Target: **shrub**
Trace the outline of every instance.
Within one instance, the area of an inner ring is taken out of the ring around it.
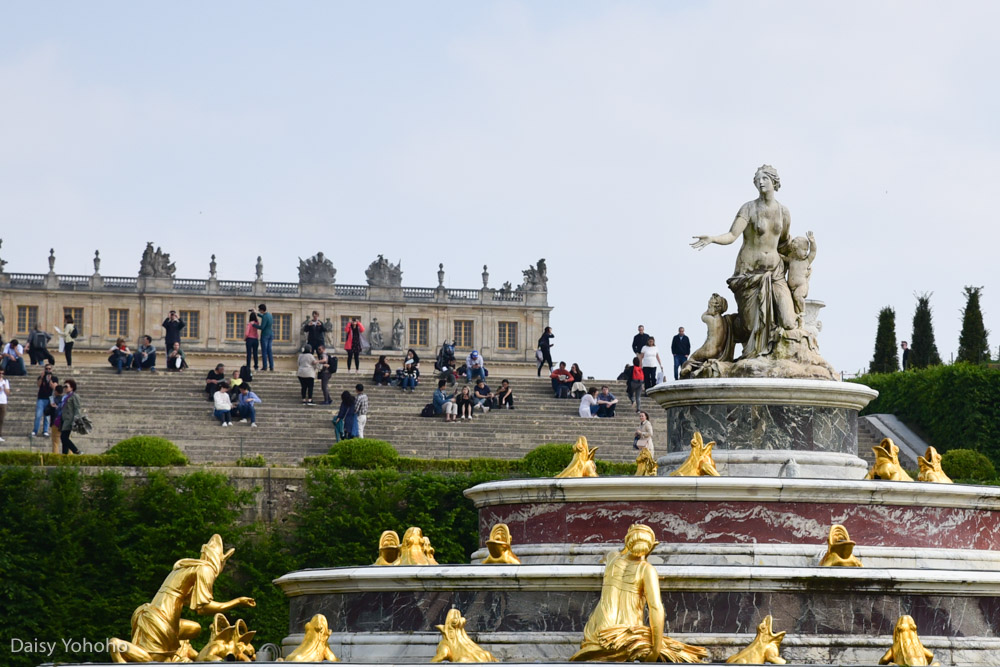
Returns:
[[[188,464],[188,460],[178,447],[168,440],[154,436],[140,435],[121,441],[108,450],[107,454],[116,458],[120,465],[145,467],[180,466]]]
[[[120,465],[117,457],[105,454],[97,455],[68,455],[18,450],[0,451],[0,465],[55,466],[113,466]]]
[[[390,443],[381,440],[365,438],[353,438],[336,443],[328,452],[329,460],[324,462],[328,466],[361,470],[385,468],[396,468],[399,458],[398,453]]]
[[[997,479],[997,475],[994,465],[985,455],[970,449],[953,449],[942,455],[942,468],[947,475],[954,480],[988,481]]]
[[[551,443],[539,446],[523,457],[523,472],[532,477],[553,477],[564,469],[571,461],[573,454],[573,443]]]
[[[268,465],[266,460],[261,454],[254,454],[256,455],[238,458],[235,462],[236,467],[245,467],[262,468]]]

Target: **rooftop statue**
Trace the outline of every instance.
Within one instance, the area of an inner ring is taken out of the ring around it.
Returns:
[[[547,292],[547,268],[544,258],[538,260],[537,265],[532,265],[527,269],[523,270],[524,282],[518,287],[518,291],[536,291]]]
[[[624,662],[641,661],[700,662],[708,655],[705,648],[685,644],[664,635],[665,614],[660,591],[658,573],[646,558],[657,544],[652,528],[641,524],[634,524],[629,529],[625,538],[625,549],[610,555],[604,571],[600,602],[590,615],[584,630],[584,638],[580,649],[571,657],[570,661],[595,661]],[[649,622],[645,620],[647,606]]]
[[[786,662],[779,654],[780,645],[786,633],[784,631],[777,633],[773,632],[772,624],[773,620],[771,615],[767,615],[757,627],[757,633],[751,644],[726,660],[727,664],[785,664]]]
[[[458,609],[453,608],[447,612],[445,624],[436,626],[442,635],[435,654],[430,662],[435,663],[444,661],[462,663],[498,662],[493,654],[476,644],[468,635],[465,629],[466,620]]]
[[[0,273],[1,275],[4,271],[4,266],[8,263],[6,260],[0,259]],[[2,247],[2,243],[3,241],[1,238],[0,240],[0,247]]]
[[[224,614],[217,613],[210,628],[211,632],[209,641],[197,655],[196,662],[255,662],[255,651],[250,642],[257,632],[248,630],[247,625],[243,619],[238,619],[235,625],[230,625]]]
[[[828,537],[828,549],[819,565],[825,567],[863,567],[861,560],[853,554],[855,543],[851,540],[847,530],[843,525],[836,524],[831,527]]]
[[[328,640],[332,633],[328,626],[328,622],[325,616],[321,614],[316,614],[305,625],[305,630],[303,642],[285,658],[285,662],[340,662],[329,647]]]
[[[324,285],[331,285],[335,283],[336,269],[330,260],[325,256],[323,252],[318,252],[317,254],[306,260],[299,259],[299,281],[301,284]]]
[[[908,615],[903,615],[898,620],[893,632],[893,641],[892,646],[879,660],[878,665],[893,664],[904,666],[915,666],[938,665],[938,661],[933,662],[933,653],[925,648],[922,644],[917,633],[916,625],[914,619]]]
[[[370,286],[389,287],[400,287],[402,283],[402,271],[399,263],[393,265],[380,254],[375,261],[372,262],[366,271],[367,283]]]
[[[705,444],[701,433],[696,431],[693,435],[691,442],[691,450],[688,457],[682,465],[668,475],[671,476],[720,476],[716,468],[712,454],[712,449],[716,443],[712,441]]]
[[[790,213],[774,196],[781,183],[775,167],[764,165],[755,172],[754,183],[759,193],[758,198],[741,205],[729,232],[715,236],[696,236],[692,247],[699,250],[712,244],[728,245],[742,237],[742,245],[738,254],[733,275],[726,281],[736,300],[737,314],[725,315],[717,307],[712,316],[720,318],[709,325],[710,348],[714,356],[686,366],[682,373],[683,377],[778,377],[838,380],[840,375],[819,355],[815,334],[803,328],[804,299],[808,291],[808,281],[816,251],[815,239],[811,231],[807,238],[792,239]],[[729,337],[742,345],[741,356],[735,360],[727,342]]]
[[[924,455],[918,458],[919,471],[917,481],[943,483],[954,483],[943,470],[941,466],[941,456],[933,446],[929,446]]]
[[[143,253],[140,265],[139,277],[164,278],[173,278],[175,274],[176,270],[175,264],[171,262],[169,253],[164,253],[159,246],[154,250],[152,242],[147,242],[147,245]]]
[[[864,479],[880,479],[890,481],[914,481],[899,464],[898,453],[899,449],[890,438],[884,438],[878,446],[872,448],[875,458],[875,462]]]
[[[488,549],[489,554],[482,562],[482,564],[520,564],[520,559],[512,552],[512,539],[509,528],[506,524],[500,523],[493,526],[490,532],[489,539],[486,544]]]
[[[573,455],[571,461],[564,470],[554,477],[558,478],[589,477],[598,477],[594,457],[598,447],[590,449],[586,437],[580,436],[573,446]]]
[[[254,598],[241,597],[225,602],[218,602],[213,599],[213,587],[215,580],[234,551],[234,548],[224,552],[222,538],[216,534],[202,547],[200,557],[177,560],[151,602],[140,605],[134,612],[131,619],[132,637],[131,643],[116,638],[108,641],[112,662],[165,662],[188,661],[195,656],[189,642],[200,634],[201,627],[197,622],[180,618],[185,605],[201,615],[223,613],[239,606],[255,606]]]

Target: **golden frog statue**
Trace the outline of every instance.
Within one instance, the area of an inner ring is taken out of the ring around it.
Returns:
[[[938,661],[932,662],[934,654],[923,646],[918,636],[914,619],[908,615],[903,615],[898,620],[893,632],[893,641],[892,646],[879,660],[879,665],[894,664],[907,667],[916,666],[939,665]]]
[[[379,555],[374,565],[379,566],[385,566],[398,565],[400,553],[400,541],[397,533],[392,530],[386,530],[380,536],[378,549]]]
[[[398,562],[393,564],[404,565],[434,565],[438,564],[434,557],[434,551],[430,544],[429,538],[425,538],[420,527],[410,527],[405,532],[402,540]]]
[[[819,566],[863,567],[862,563],[858,557],[853,555],[855,544],[850,538],[847,529],[842,525],[836,524],[831,527],[828,537],[828,548]]]
[[[502,522],[492,527],[489,538],[486,544],[490,554],[482,561],[482,564],[520,564],[520,559],[512,552],[512,539],[508,526]]]
[[[658,466],[654,457],[648,448],[642,448],[635,462],[637,466],[635,476],[657,476]]]
[[[879,445],[871,449],[875,455],[875,462],[864,479],[880,479],[890,481],[905,481],[912,482],[913,480],[903,469],[899,462],[898,455],[899,449],[890,438],[884,438]]]
[[[745,648],[725,661],[731,664],[785,664],[786,662],[779,654],[780,645],[786,633],[784,632],[774,633],[772,627],[772,616],[768,614],[757,627],[757,633],[755,639]]]
[[[581,648],[571,657],[570,661],[598,661],[621,662],[644,661],[701,662],[707,655],[706,648],[688,645],[665,636],[663,630],[665,615],[659,585],[659,576],[655,569],[646,559],[657,543],[652,529],[645,525],[637,524],[630,527],[626,536],[624,550],[609,555],[604,573],[600,601],[591,614],[585,627]],[[649,623],[645,623],[645,613],[648,606]]]
[[[589,447],[586,437],[580,436],[573,446],[573,456],[571,461],[565,469],[554,477],[559,478],[592,477],[598,477],[594,457],[598,447],[590,448]]]
[[[195,662],[251,662],[255,660],[255,651],[250,642],[255,635],[255,631],[248,631],[247,625],[243,619],[238,619],[235,625],[230,625],[223,613],[215,614],[211,628],[210,640],[198,654]]]
[[[675,470],[668,476],[719,476],[712,455],[712,449],[716,443],[712,441],[705,444],[701,433],[696,431],[693,435],[691,442],[691,450],[687,459]]]
[[[918,457],[919,473],[917,479],[923,482],[948,483],[954,482],[946,475],[941,466],[941,456],[933,446],[929,446],[925,452],[924,456]]]
[[[492,654],[475,643],[468,635],[465,629],[466,620],[458,609],[453,608],[447,614],[445,624],[436,626],[443,636],[439,643],[435,654],[430,662],[434,663],[446,661],[463,663],[486,662],[498,662]]]
[[[316,614],[305,625],[304,639],[300,645],[288,655],[285,661],[290,662],[335,662],[339,661],[329,646],[328,641],[331,634],[326,617],[321,614]]]

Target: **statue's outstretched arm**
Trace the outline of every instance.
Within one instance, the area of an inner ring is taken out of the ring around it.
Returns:
[[[697,240],[690,245],[695,249],[699,250],[713,243],[721,245],[728,245],[732,243],[741,236],[748,222],[742,215],[737,215],[731,227],[730,231],[724,234],[716,236],[693,236]]]
[[[213,601],[209,603],[200,605],[196,608],[197,613],[203,615],[223,613],[239,606],[255,607],[256,603],[254,599],[250,597],[242,596],[226,602]]]
[[[645,596],[647,601],[650,626],[652,651],[646,658],[647,661],[656,661],[659,656],[660,649],[663,639],[663,631],[665,619],[665,612],[663,607],[657,570],[650,564],[646,563],[643,574],[643,584]]]

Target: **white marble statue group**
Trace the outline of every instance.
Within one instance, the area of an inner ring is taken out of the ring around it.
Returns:
[[[729,232],[716,236],[696,236],[692,247],[699,250],[711,244],[729,245],[741,237],[743,242],[737,257],[734,273],[727,283],[736,300],[737,313],[727,315],[728,301],[717,293],[712,295],[702,319],[708,328],[706,342],[691,355],[681,370],[681,377],[765,377],[839,379],[834,369],[820,356],[815,334],[803,328],[803,317],[812,265],[816,255],[816,242],[812,231],[805,237],[790,237],[791,218],[788,209],[775,199],[775,192],[780,189],[780,179],[774,166],[764,165],[755,172],[754,181],[759,197],[741,206]],[[740,357],[734,358],[736,342],[742,345]]]

